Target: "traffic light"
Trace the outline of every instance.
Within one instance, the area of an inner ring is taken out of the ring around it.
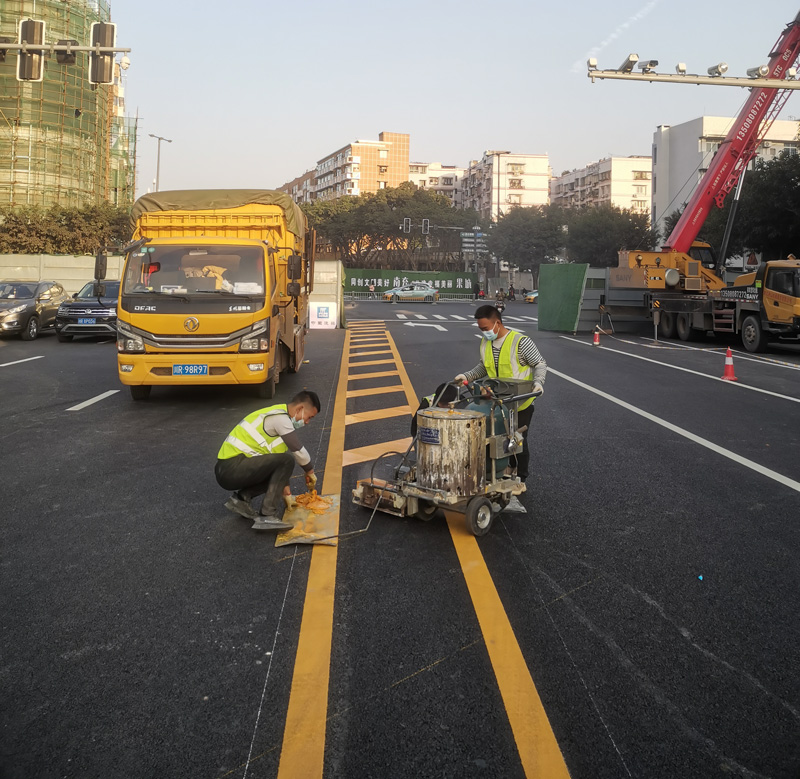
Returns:
[[[45,22],[29,19],[25,19],[20,22],[19,29],[19,44],[28,44],[28,51],[19,50],[17,61],[17,71],[16,78],[20,81],[43,81],[44,51],[43,47],[45,38]]]
[[[114,52],[106,52],[100,53],[90,51],[89,60],[89,82],[95,84],[112,84],[114,79]],[[91,29],[91,46],[116,47],[116,24],[103,22],[93,23]]]
[[[430,220],[426,218],[425,218],[423,219],[422,220],[422,226],[421,230],[422,234],[429,234],[430,230]]]
[[[410,233],[411,229],[411,218],[407,217],[403,219],[403,231],[406,233]]]

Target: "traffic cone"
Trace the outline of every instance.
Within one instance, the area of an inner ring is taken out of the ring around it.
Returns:
[[[593,346],[599,346],[600,344],[599,331],[599,326],[596,326],[594,333],[593,340]]]
[[[725,360],[724,374],[721,378],[722,380],[733,381],[738,381],[738,380],[734,373],[733,358],[731,349],[728,347]]]

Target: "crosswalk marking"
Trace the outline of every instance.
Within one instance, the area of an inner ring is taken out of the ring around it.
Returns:
[[[403,319],[403,320],[407,318],[406,315],[397,313],[396,315],[398,319]]]
[[[467,321],[468,319],[469,318],[458,315],[451,315],[451,317],[457,320]]]
[[[434,318],[441,320],[445,320],[448,319],[444,316],[440,315],[434,315],[433,314]]]
[[[424,315],[420,314],[414,314],[415,318],[420,319],[426,319],[428,318]]]

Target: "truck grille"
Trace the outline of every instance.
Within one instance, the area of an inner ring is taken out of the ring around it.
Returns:
[[[140,331],[145,343],[155,348],[168,349],[225,349],[237,345],[243,336],[247,335],[252,330],[249,326],[233,333],[223,334],[205,334],[201,335],[191,334],[153,334]]]

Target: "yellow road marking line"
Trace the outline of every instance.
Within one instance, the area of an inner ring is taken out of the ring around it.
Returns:
[[[337,555],[338,546],[315,545],[312,552],[285,727],[278,773],[278,779],[316,779],[322,777],[323,772],[334,605]],[[347,361],[350,333],[346,331],[340,367],[324,481],[324,489],[333,494],[341,494],[346,409]],[[333,532],[338,534],[338,517]]]
[[[386,365],[390,364],[394,366],[395,362],[393,359],[386,359],[384,360],[378,360],[355,362],[350,362],[348,365],[349,368],[361,366],[367,366]],[[357,374],[350,374],[353,375],[359,375]]]
[[[486,644],[507,714],[526,775],[532,779],[569,779],[567,768],[535,686],[497,591],[475,538],[467,529],[462,515],[446,512],[448,525]],[[398,367],[409,405],[416,404],[418,400],[391,335],[387,334]]]
[[[411,437],[384,442],[348,450],[343,453],[343,465],[346,466],[374,460],[381,455],[387,452],[399,452],[404,453],[411,442]]]
[[[446,511],[447,522],[483,635],[515,739],[526,776],[550,779],[569,779],[567,768],[535,686],[476,539],[467,529],[462,515]]]
[[[350,357],[359,357],[377,355],[390,354],[392,353],[390,349],[380,350],[376,351],[364,352],[351,353]],[[362,363],[353,363],[351,360],[350,365],[357,365]]]
[[[372,378],[379,378],[393,376],[398,376],[400,373],[396,370],[391,371],[386,371],[369,373],[359,374],[351,374],[348,380],[352,381],[357,379]]]
[[[414,410],[409,406],[399,406],[395,407],[346,415],[345,420],[346,425],[354,424],[367,421],[376,421],[398,416],[408,415],[412,414]]]
[[[375,389],[368,388],[364,389],[350,390],[347,393],[347,398],[370,396],[371,395],[394,393],[403,391],[403,387],[400,385],[394,385],[396,386],[373,388]]]

